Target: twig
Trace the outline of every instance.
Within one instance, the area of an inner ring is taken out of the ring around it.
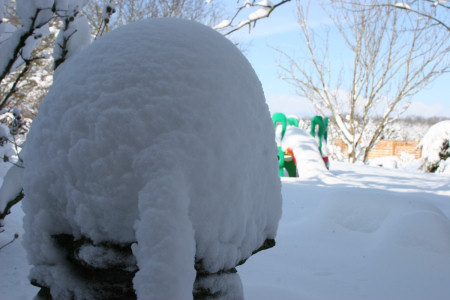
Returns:
[[[23,190],[21,190],[19,194],[12,200],[8,202],[3,212],[0,211],[0,221],[4,219],[10,212],[11,207],[18,203],[19,201],[23,199],[24,195]]]
[[[18,239],[19,235],[16,233],[15,232],[13,239],[7,243],[1,246],[0,245],[0,250],[1,250],[7,246],[11,244],[17,239]]]
[[[257,21],[264,18],[268,18],[273,11],[275,9],[278,7],[291,1],[292,0],[283,0],[278,3],[274,5],[267,7],[270,8],[268,12],[263,16],[255,18],[256,19],[248,19],[239,23],[236,27],[225,33],[224,32],[224,36],[230,35],[232,33],[242,28],[247,25],[251,26],[252,22],[255,25]],[[239,7],[237,11],[233,17],[230,22],[230,25],[227,25],[232,27],[232,25],[231,25],[238,15],[240,14],[243,9],[247,8],[246,4],[242,5],[244,6]],[[261,6],[259,5],[246,3],[251,7]]]
[[[4,106],[6,105],[7,101],[17,90],[17,86],[18,84],[28,71],[32,62],[36,60],[44,58],[43,56],[39,56],[28,59],[23,58],[21,51],[20,54],[25,63],[25,67],[23,69],[17,77],[9,91],[5,96],[3,100],[0,103],[0,109],[5,107]]]

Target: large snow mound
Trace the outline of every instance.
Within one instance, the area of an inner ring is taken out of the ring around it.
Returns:
[[[53,234],[72,234],[76,239],[89,238],[94,244],[103,242],[132,243],[139,270],[134,279],[134,286],[139,298],[186,299],[192,296],[192,284],[195,278],[194,257],[204,270],[212,273],[231,268],[261,246],[266,239],[275,237],[281,213],[281,185],[277,173],[277,151],[274,139],[274,129],[259,80],[247,60],[232,43],[208,27],[192,22],[173,19],[152,19],[124,26],[104,36],[66,63],[42,104],[28,136],[25,158],[26,165],[24,177],[25,244],[30,262],[35,266],[32,275],[47,283],[56,282],[62,273],[59,253],[50,239]]]

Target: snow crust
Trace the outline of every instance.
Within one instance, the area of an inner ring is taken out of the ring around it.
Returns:
[[[231,268],[247,257],[267,239],[275,237],[281,213],[281,186],[277,171],[277,151],[274,139],[274,129],[259,80],[248,62],[234,45],[212,29],[196,23],[173,19],[152,19],[121,27],[102,37],[66,63],[42,104],[28,136],[25,157],[26,166],[23,185],[26,197],[23,201],[25,234],[24,239],[30,263],[34,265],[31,276],[53,286],[56,297],[64,297],[64,288],[74,289],[83,299],[83,283],[66,278],[69,272],[51,238],[55,234],[71,234],[77,239],[85,237],[96,243],[111,241],[118,243],[132,243],[139,270],[134,279],[134,285],[139,299],[187,299],[192,297],[192,287],[195,277],[194,258],[210,273]],[[82,253],[89,256],[89,250]]]

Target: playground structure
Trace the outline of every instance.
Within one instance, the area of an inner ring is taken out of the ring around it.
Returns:
[[[299,120],[296,116],[292,116],[286,117],[286,115],[282,113],[275,113],[272,115],[272,119],[275,129],[275,138],[278,150],[279,172],[279,176],[281,177],[285,176],[285,170],[289,177],[299,177],[299,171],[303,166],[298,164],[298,157],[293,153],[296,152],[299,157],[299,151],[304,152],[298,149],[295,151],[293,144],[298,145],[299,142],[303,144],[305,138],[304,135],[309,135],[298,128]],[[327,132],[328,118],[323,118],[319,116],[315,116],[311,122],[311,127],[310,136],[313,137],[316,143],[307,142],[316,145],[310,147],[317,149],[326,168],[329,169],[328,153],[327,146]],[[285,137],[287,129],[290,134],[289,142],[287,142]],[[292,144],[292,139],[298,140],[296,143]],[[315,157],[319,155],[314,153]]]
[[[292,149],[288,148],[283,151],[282,143],[286,130],[288,122],[288,118],[282,113],[275,113],[272,117],[273,122],[275,127],[275,136],[278,150],[279,172],[279,176],[282,177],[284,176],[284,168],[288,173],[290,177],[297,177],[297,166],[295,158],[293,154]],[[292,122],[296,119],[290,118]],[[298,125],[298,118],[297,120],[297,127]]]
[[[299,118],[297,116],[291,115],[287,117],[288,125],[294,126],[297,127],[299,126]]]
[[[329,169],[329,164],[327,144],[328,130],[328,117],[323,118],[320,116],[315,116],[311,121],[311,130],[310,132],[311,136],[315,137],[319,147],[319,150],[321,154],[327,169]]]

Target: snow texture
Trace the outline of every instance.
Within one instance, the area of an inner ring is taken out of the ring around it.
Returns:
[[[248,62],[234,45],[212,29],[196,23],[177,19],[152,19],[121,27],[102,37],[66,63],[42,104],[28,136],[25,157],[26,166],[23,185],[26,197],[23,201],[25,234],[24,239],[30,263],[34,265],[31,276],[52,285],[52,294],[62,300],[64,289],[70,289],[83,299],[83,283],[69,280],[63,257],[53,245],[51,236],[55,234],[71,234],[77,239],[85,237],[96,243],[112,241],[119,243],[134,243],[133,250],[139,269],[134,279],[134,286],[139,299],[187,299],[191,297],[195,277],[194,258],[210,273],[232,268],[240,261],[249,257],[266,239],[275,237],[281,213],[281,185],[277,173],[277,151],[274,139],[274,129],[259,80]]]
[[[236,290],[241,283],[246,300],[270,300],[274,299],[293,300],[303,299],[314,300],[357,299],[377,300],[381,299],[436,300],[447,300],[450,293],[450,202],[449,175],[375,167],[331,161],[331,172],[333,176],[325,180],[315,177],[309,179],[293,178],[282,178],[283,214],[277,233],[277,246],[268,251],[263,251],[252,257],[243,265],[238,267],[238,274],[225,274],[233,281],[232,275],[240,276],[242,282],[235,281]],[[0,293],[2,299],[25,300],[33,299],[37,292],[36,287],[30,285],[27,276],[30,268],[25,257],[25,252],[21,244],[23,214],[20,203],[12,208],[12,212],[5,220],[5,232],[0,234],[0,246],[11,240],[16,232],[20,239],[0,251]],[[219,284],[224,284],[222,275]],[[211,283],[211,287],[217,287],[216,283]],[[232,294],[228,299],[235,299]]]
[[[440,163],[441,159],[439,155],[445,142],[446,141],[450,141],[450,120],[446,120],[438,123],[432,126],[424,136],[421,141],[419,145],[422,149],[422,157],[424,161],[426,167],[439,163],[440,165],[438,172],[443,173],[450,173],[450,169],[449,162],[445,161]]]
[[[331,176],[326,178],[312,177],[308,179],[282,178],[283,190],[283,216],[278,230],[277,247],[270,251],[263,252],[238,269],[243,283],[245,299],[321,299],[408,299],[412,300],[431,299],[447,300],[450,290],[450,230],[449,175],[424,173],[343,163],[332,161]]]

